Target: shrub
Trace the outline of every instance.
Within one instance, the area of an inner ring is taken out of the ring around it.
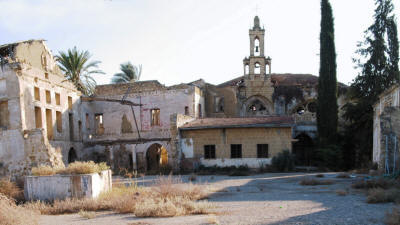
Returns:
[[[336,178],[350,178],[350,175],[347,173],[341,173],[337,175]]]
[[[272,165],[274,169],[278,171],[283,172],[293,171],[294,169],[294,165],[295,157],[288,151],[290,150],[284,150],[284,151],[279,153],[278,155],[273,157],[272,160]]]
[[[1,178],[3,179],[0,179],[0,194],[2,194],[9,198],[11,198],[19,201],[22,200],[23,200],[23,192],[16,184],[16,183],[10,181],[10,179],[5,178]]]
[[[308,185],[312,186],[321,185],[330,185],[334,183],[333,181],[329,180],[317,180],[313,178],[304,178],[300,181],[300,185]]]
[[[396,208],[398,207],[394,208],[393,208],[391,212],[387,212],[385,218],[385,224],[388,225],[396,225],[400,224],[400,208]]]
[[[325,177],[324,174],[317,174],[316,177],[321,178]]]
[[[237,170],[233,171],[233,172],[228,175],[230,176],[248,176],[251,174],[247,171],[240,170]]]
[[[368,191],[367,202],[370,203],[377,203],[396,202],[400,202],[400,190],[394,188],[386,190],[385,190],[381,188],[373,188]]]
[[[81,210],[78,214],[82,217],[88,219],[92,219],[96,217],[96,216],[95,212],[86,211]]]
[[[4,195],[0,193],[0,224],[3,225],[34,225],[38,224],[38,214],[36,211],[28,210],[22,207],[16,205],[14,201],[13,200],[8,198]]]
[[[352,184],[352,187],[356,189],[367,189],[378,188],[387,189],[391,187],[397,187],[400,185],[395,180],[382,178],[376,178],[378,179],[360,180],[359,180]]]
[[[340,190],[336,190],[336,194],[339,196],[345,196],[349,193],[348,192],[347,190],[338,189]]]
[[[319,167],[323,167],[328,168],[332,170],[336,170],[341,168],[343,163],[342,156],[342,152],[339,146],[335,145],[330,145],[322,147],[316,149],[316,160]]]

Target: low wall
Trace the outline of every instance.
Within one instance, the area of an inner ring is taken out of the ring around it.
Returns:
[[[270,165],[271,163],[271,158],[262,158],[264,159],[258,158],[251,158],[231,159],[225,159],[227,158],[221,159],[205,159],[201,158],[200,161],[201,164],[207,167],[215,166],[224,167],[235,166],[237,167],[242,166],[246,166],[246,165],[250,168],[255,168],[253,169],[259,168],[263,165]]]
[[[24,194],[26,200],[31,200],[52,201],[57,199],[74,198],[93,198],[98,197],[101,192],[111,190],[112,186],[112,174],[111,169],[98,173],[79,175],[64,175],[42,176],[25,176]]]

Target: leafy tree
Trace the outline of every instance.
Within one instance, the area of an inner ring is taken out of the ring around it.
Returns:
[[[320,66],[318,83],[317,116],[317,121],[319,140],[322,145],[333,143],[336,141],[338,122],[337,88],[336,67],[336,58],[334,36],[334,25],[331,5],[328,0],[321,0],[321,20],[320,43]]]
[[[114,74],[113,78],[112,79],[112,83],[129,83],[134,82],[139,80],[141,75],[142,69],[142,65],[136,66],[135,66],[130,62],[125,62],[127,63],[120,64],[120,70],[123,72]]]
[[[371,159],[372,154],[373,128],[373,105],[377,100],[381,93],[392,85],[399,82],[400,75],[398,66],[399,60],[399,45],[397,35],[397,27],[395,18],[393,12],[394,7],[391,0],[375,0],[376,7],[374,17],[374,22],[365,32],[365,40],[358,44],[359,49],[356,51],[360,58],[354,60],[360,70],[360,72],[353,82],[349,93],[350,103],[345,105],[345,112],[344,116],[350,123],[347,129],[346,141],[349,150],[355,152],[348,152],[352,155],[354,155],[353,162],[356,166],[360,166]]]
[[[80,51],[75,47],[72,49],[68,49],[68,52],[60,51],[56,58],[59,65],[60,69],[64,72],[66,79],[74,83],[75,87],[85,95],[89,95],[93,94],[96,83],[91,74],[104,74],[104,72],[98,69],[97,70],[100,61],[96,61],[88,62],[91,56],[88,51]]]

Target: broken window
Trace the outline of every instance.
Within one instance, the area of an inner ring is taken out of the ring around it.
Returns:
[[[40,101],[40,89],[38,87],[34,87],[34,99],[38,101]]]
[[[151,109],[151,125],[154,126],[159,126],[160,124],[160,109]]]
[[[74,122],[73,115],[72,113],[67,114],[69,115],[69,131],[70,141],[73,141],[74,139],[74,127],[73,120]]]
[[[53,131],[52,114],[52,110],[50,109],[46,109],[46,122],[47,134],[47,138],[50,140],[54,139],[53,138]]]
[[[268,158],[268,144],[257,144],[257,158]]]
[[[9,123],[9,116],[8,105],[8,101],[1,101],[0,104],[0,127],[4,128],[8,128],[7,127]]]
[[[231,144],[231,158],[242,158],[242,145],[240,144]]]
[[[214,159],[216,158],[215,149],[215,145],[204,145],[204,158],[207,159]]]
[[[224,98],[223,97],[219,99],[221,100],[219,100],[217,108],[218,112],[224,112]]]
[[[90,130],[90,126],[89,115],[90,114],[86,113],[85,122],[86,122],[85,126],[86,124],[86,129]]]
[[[55,97],[56,105],[60,105],[60,94],[59,93],[55,93]]]
[[[49,74],[47,73],[45,73],[45,79],[49,79]]]
[[[185,106],[185,115],[189,115],[189,107],[187,106]]]
[[[261,68],[259,63],[257,63],[259,62],[255,63],[254,68],[254,73],[256,74],[260,74],[261,72]]]
[[[57,131],[58,133],[62,133],[62,113],[60,111],[56,111],[56,117]]]
[[[35,124],[36,128],[42,128],[42,119],[41,108],[39,107],[35,107]]]
[[[96,134],[100,135],[104,134],[103,114],[95,114],[95,118],[96,130]]]
[[[68,109],[71,110],[72,110],[72,97],[68,96]]]
[[[49,90],[47,90],[45,91],[46,97],[46,103],[51,104],[51,95]]]
[[[198,117],[201,118],[202,118],[202,108],[201,104],[198,104]]]
[[[260,56],[260,42],[258,38],[256,37],[254,41],[254,56]]]

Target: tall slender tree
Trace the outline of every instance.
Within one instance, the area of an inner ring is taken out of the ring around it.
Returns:
[[[349,98],[350,96],[351,101],[345,105],[345,117],[350,123],[347,129],[348,138],[347,142],[350,149],[354,149],[352,163],[357,166],[361,166],[365,163],[370,161],[372,156],[373,124],[373,105],[377,100],[381,93],[392,85],[399,82],[400,77],[398,64],[399,62],[399,45],[398,41],[396,20],[393,13],[394,7],[391,0],[375,0],[376,7],[374,17],[374,22],[365,32],[365,40],[359,43],[356,53],[360,56],[354,60],[360,71],[351,86]]]
[[[100,61],[96,61],[88,62],[91,56],[88,51],[80,51],[75,47],[72,49],[68,49],[68,52],[60,51],[59,50],[59,54],[55,57],[61,70],[64,72],[66,79],[74,83],[75,87],[84,94],[89,95],[93,94],[96,83],[92,75],[95,74],[104,74],[104,72],[98,69],[97,70]]]
[[[321,20],[320,43],[320,65],[318,85],[317,112],[317,121],[319,141],[322,145],[331,144],[336,141],[337,133],[338,114],[337,95],[336,61],[336,57],[334,37],[334,22],[331,5],[328,0],[321,0]]]
[[[120,70],[123,72],[114,74],[114,75],[111,81],[113,82],[111,83],[126,83],[135,82],[139,80],[141,75],[142,69],[142,65],[136,66],[131,63],[131,62],[128,62],[120,64]]]

